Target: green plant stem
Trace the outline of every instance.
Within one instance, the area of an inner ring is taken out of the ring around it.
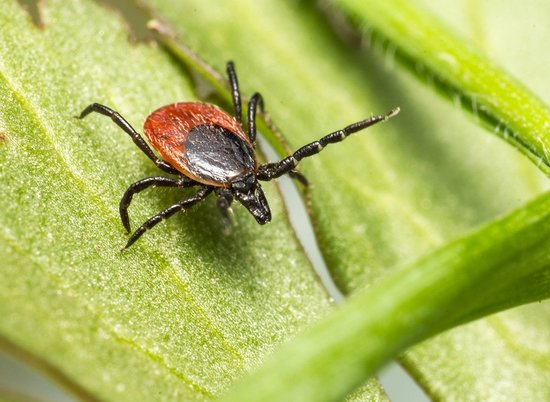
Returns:
[[[356,21],[369,34],[374,41],[379,40],[411,71],[432,83],[435,87],[472,114],[491,129],[490,130],[517,148],[532,160],[546,175],[550,175],[550,109],[543,102],[516,80],[490,61],[476,49],[457,37],[425,10],[412,2],[403,0],[378,1],[374,0],[332,0]]]
[[[526,206],[466,237],[453,242],[410,265],[393,272],[368,289],[359,292],[346,303],[284,347],[253,375],[233,391],[224,401],[255,401],[260,394],[263,401],[328,401],[339,400],[373,374],[390,359],[406,348],[451,327],[506,308],[550,297],[550,253],[545,252],[550,246],[550,193],[546,193]]]

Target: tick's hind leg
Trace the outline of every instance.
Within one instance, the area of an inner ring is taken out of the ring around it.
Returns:
[[[163,220],[167,219],[180,211],[188,209],[202,200],[214,190],[210,187],[204,187],[195,194],[195,195],[179,202],[167,208],[149,219],[144,223],[132,234],[124,248],[125,249],[129,247],[134,243],[148,230],[152,228]]]
[[[96,103],[94,103],[87,106],[78,117],[80,120],[92,112],[95,112],[109,117],[123,130],[127,133],[142,152],[154,162],[156,166],[166,172],[174,174],[178,174],[178,171],[165,161],[157,157],[142,137],[119,113],[106,106]]]
[[[197,184],[197,183],[183,176],[177,179],[165,177],[158,176],[154,177],[148,177],[131,184],[125,192],[119,204],[119,211],[121,220],[124,227],[129,234],[130,228],[129,218],[127,210],[130,205],[134,195],[152,186],[165,187],[190,187]]]

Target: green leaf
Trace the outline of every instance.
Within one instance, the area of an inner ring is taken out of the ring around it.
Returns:
[[[378,4],[362,3],[365,7],[359,14],[363,16],[373,13],[362,25],[374,31],[374,38],[391,37],[390,47],[399,60],[406,60],[405,65],[431,82],[445,81],[455,101],[457,95],[489,111],[496,104],[499,108],[492,111],[501,122],[507,122],[517,129],[515,134],[507,137],[502,125],[488,128],[510,142],[533,143],[544,146],[544,137],[548,135],[548,118],[537,124],[541,109],[548,110],[538,99],[532,96],[512,78],[495,65],[500,64],[516,76],[535,93],[548,101],[549,85],[546,66],[548,62],[540,52],[540,46],[550,38],[550,30],[543,17],[550,11],[547,2],[531,2],[527,4],[491,2],[478,3],[449,1],[445,2],[425,2],[426,9],[417,6],[412,10],[410,2],[403,6],[402,2]],[[475,399],[486,400],[498,395],[512,400],[548,400],[547,385],[550,380],[550,370],[547,364],[550,345],[548,322],[548,302],[540,306],[531,306],[493,316],[486,320],[461,327],[425,343],[405,354],[400,360],[434,399],[460,399],[466,394]],[[450,50],[460,63],[460,68],[454,69],[444,65],[448,58],[438,57]],[[442,27],[446,22],[476,45],[477,50]],[[441,34],[418,39],[434,29],[444,30]],[[401,25],[400,34],[396,36],[396,21],[404,18],[407,22]],[[473,115],[490,126],[491,122],[482,113]],[[427,24],[431,11],[443,22],[432,20]],[[379,7],[391,6],[391,12],[380,13]],[[481,69],[481,78],[467,81]],[[480,53],[490,56],[492,60],[480,57]],[[513,104],[520,98],[524,99],[521,105]],[[506,93],[501,89],[514,84]],[[421,54],[411,62],[409,56]],[[387,21],[382,25],[377,25],[381,18]],[[476,65],[472,69],[470,64],[474,58]],[[350,14],[357,16],[358,9]]]
[[[413,348],[403,358],[405,367],[412,372],[429,394],[436,400],[459,398],[463,394],[479,400],[499,399],[544,401],[550,398],[549,384],[550,380],[550,343],[548,327],[550,320],[550,302],[532,304],[492,316],[446,332]]]
[[[550,192],[528,205],[466,237],[453,242],[410,265],[391,273],[366,290],[356,292],[346,303],[285,345],[257,371],[223,400],[244,402],[257,400],[259,394],[264,401],[300,401],[304,400],[325,401],[339,400],[377,370],[393,356],[407,347],[454,326],[511,306],[550,298],[550,254],[546,251],[550,245]],[[550,366],[547,359],[538,359],[542,375],[548,377]],[[549,398],[548,389],[542,389],[539,394]],[[541,381],[531,381],[528,386],[539,385]]]
[[[228,57],[237,61],[243,87],[263,92],[271,117],[281,128],[294,148],[327,131],[350,122],[368,111],[382,112],[395,105],[401,106],[402,112],[397,118],[356,140],[355,146],[339,145],[302,164],[301,169],[314,178],[310,198],[311,211],[323,251],[338,284],[347,292],[380,279],[395,266],[411,260],[528,200],[547,186],[546,180],[510,148],[491,137],[430,91],[434,88],[445,89],[441,85],[425,87],[412,80],[399,69],[393,67],[393,52],[387,51],[384,61],[374,55],[359,55],[355,48],[347,48],[327,30],[326,21],[307,3],[254,2],[245,6],[239,2],[228,2],[225,9],[208,2],[187,2],[185,7],[167,1],[155,0],[154,4],[161,17],[168,19],[177,30],[182,39],[211,63],[221,65]],[[502,96],[507,103],[491,107],[490,111],[533,144],[542,131],[539,124],[535,136],[528,129],[546,114],[546,107],[501,72],[491,80],[489,99]],[[265,380],[281,385],[279,397],[301,378],[305,384],[314,383],[320,393],[339,386],[338,381],[320,381],[314,368],[286,383],[275,377],[285,375],[283,367],[271,366]],[[498,80],[519,90],[524,100],[538,111],[533,116],[516,112],[509,94],[504,94]],[[516,361],[513,371],[523,366],[535,371],[541,366],[514,354],[513,349],[505,345],[500,351]],[[545,351],[545,328],[528,326],[529,320],[518,320],[518,327],[533,332],[533,338],[543,339],[540,350]],[[513,296],[505,307],[544,297],[539,293],[522,292],[526,299]],[[539,395],[540,385],[547,377],[543,366],[539,376],[526,387],[534,395]],[[450,359],[441,362],[433,371],[453,373]],[[208,37],[194,34],[205,26],[216,27]],[[482,370],[486,378],[485,386],[499,380],[488,370]],[[479,114],[479,107],[476,114],[485,126],[494,122],[488,114]],[[495,352],[484,355],[485,360],[498,364],[499,355]],[[453,88],[473,99],[468,89],[456,84]],[[538,284],[534,278],[527,278],[523,283],[530,289]],[[309,350],[320,355],[326,353],[319,346]],[[433,26],[442,35],[447,34],[436,21]],[[478,317],[471,311],[458,321]],[[440,73],[441,65],[430,72],[430,78]],[[455,40],[454,44],[472,50],[471,46]],[[329,355],[324,364],[332,365],[334,355]],[[437,308],[436,301],[428,303],[425,308]],[[418,46],[431,46],[426,37]],[[252,380],[249,390],[259,392]],[[379,30],[392,24],[382,21]],[[484,66],[476,58],[473,67]],[[434,349],[444,356],[447,349]],[[402,285],[400,292],[413,291]],[[463,349],[469,346],[458,343],[455,347]],[[415,19],[406,22],[414,27],[415,23]],[[345,331],[335,326],[332,331]],[[464,391],[455,394],[458,399]]]
[[[428,12],[412,2],[403,0],[380,1],[332,0],[367,29],[374,38],[388,43],[397,58],[406,64],[408,68],[431,82],[439,89],[452,98],[454,102],[466,108],[498,135],[512,144],[525,154],[544,172],[550,175],[550,108],[522,85],[485,57],[481,51],[454,35]]]
[[[275,221],[261,228],[245,212],[236,207],[237,233],[228,238],[219,234],[221,226],[212,201],[155,229],[123,255],[117,252],[125,239],[118,221],[116,204],[125,187],[134,180],[158,173],[123,133],[104,117],[94,115],[79,123],[70,118],[91,101],[101,101],[117,109],[136,127],[152,109],[170,102],[195,98],[188,76],[154,46],[128,45],[121,23],[110,13],[86,2],[53,2],[45,14],[50,19],[43,32],[35,29],[15,3],[0,10],[0,95],[1,169],[2,206],[0,253],[6,258],[0,294],[0,333],[5,347],[22,348],[86,399],[200,399],[219,394],[243,373],[260,364],[266,353],[325,311],[328,303],[287,225],[273,186],[267,186]],[[476,274],[489,273],[502,254],[537,242],[536,219],[544,223],[546,197],[515,213],[511,227],[498,223],[412,265],[401,278],[394,269],[530,200],[546,186],[545,178],[506,144],[487,136],[462,114],[392,63],[392,53],[364,52],[337,39],[323,15],[307,2],[228,2],[156,0],[155,9],[176,28],[180,39],[221,73],[228,58],[235,60],[244,93],[263,92],[268,112],[294,148],[359,119],[401,106],[399,117],[328,149],[300,166],[313,183],[308,197],[321,248],[340,287],[349,293],[370,283],[369,302],[355,317],[352,302],[335,314],[334,334],[321,336],[324,342],[349,331],[336,320],[339,316],[355,325],[388,325],[382,343],[340,344],[349,347],[345,355],[324,354],[320,344],[310,344],[289,361],[309,352],[327,363],[301,372],[280,385],[285,392],[308,383],[325,397],[346,392],[399,350],[441,329],[494,310],[543,296],[544,287],[529,294],[533,284],[545,285],[545,239],[527,253],[535,262],[523,261],[535,276],[517,279],[524,287],[507,287],[520,271],[502,270],[501,294],[490,276],[459,277],[456,284],[445,274],[477,259],[468,249],[454,252],[475,239],[487,257]],[[171,191],[151,191],[138,198],[131,211],[132,223],[140,222],[178,198]],[[364,347],[375,347],[365,367],[340,380],[320,381],[318,375],[364,357]],[[533,326],[522,315],[509,326],[533,332],[531,339],[544,339],[536,350],[545,352],[547,325]],[[405,317],[416,322],[411,331],[398,331],[401,315],[385,316],[384,312],[403,305],[416,313]],[[529,371],[541,370],[528,389],[545,383],[544,364]],[[442,272],[412,279],[440,261]],[[423,288],[443,283],[452,294],[432,290],[422,293]],[[451,311],[446,320],[433,322],[444,306]],[[375,387],[358,398],[374,397],[380,393]],[[266,375],[285,372],[283,363]],[[452,302],[459,289],[466,289],[458,302]],[[269,137],[282,150],[277,138]]]
[[[452,108],[400,70],[387,71],[378,57],[366,58],[353,50],[345,48],[329,29],[323,16],[306,2],[288,4],[265,1],[244,5],[237,1],[227,3],[222,9],[207,1],[190,1],[183,7],[168,0],[157,0],[147,2],[177,30],[180,40],[221,71],[227,59],[235,60],[244,94],[262,92],[270,119],[278,124],[293,149],[324,134],[374,113],[383,113],[398,105],[402,111],[396,118],[327,149],[317,156],[301,162],[300,169],[313,180],[308,199],[321,248],[340,287],[347,292],[384,275],[388,268],[413,258],[528,200],[545,186],[545,179],[526,163],[510,148],[493,138],[479,139],[483,132]],[[217,28],[205,36],[195,34],[204,26]]]
[[[226,237],[213,199],[149,231],[138,243],[121,253],[126,238],[118,216],[118,202],[127,185],[143,177],[160,173],[109,118],[95,114],[80,121],[74,118],[90,102],[100,102],[115,108],[139,129],[146,115],[161,105],[196,98],[188,76],[154,44],[129,44],[123,22],[112,12],[88,1],[47,1],[45,27],[38,29],[17,2],[9,0],[0,9],[0,211],[0,272],[0,346],[23,356],[51,374],[84,400],[201,400],[219,393],[238,376],[259,364],[266,352],[327,310],[329,301],[290,229],[274,185],[265,185],[275,222],[262,228],[241,208],[235,208],[236,228]],[[191,192],[152,190],[137,196],[130,210],[132,227]]]

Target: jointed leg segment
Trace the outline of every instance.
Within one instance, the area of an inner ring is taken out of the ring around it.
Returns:
[[[129,247],[142,236],[145,232],[164,220],[172,216],[178,212],[188,209],[201,201],[214,190],[210,187],[204,187],[195,194],[195,195],[179,202],[167,208],[149,219],[144,223],[132,234],[124,248],[125,249]]]
[[[242,114],[241,97],[239,88],[238,81],[233,62],[229,61],[227,64],[226,70],[228,75],[231,89],[233,102],[235,111],[235,117],[238,122],[242,124]]]
[[[109,117],[123,130],[129,135],[140,150],[154,162],[156,166],[166,172],[174,174],[178,174],[178,171],[169,164],[156,156],[149,146],[137,131],[117,112],[106,106],[96,103],[94,103],[87,106],[78,117],[80,120],[92,112],[95,112]]]
[[[127,232],[130,233],[130,225],[128,213],[127,211],[134,195],[152,186],[165,187],[179,187],[181,188],[190,187],[197,184],[197,183],[183,176],[176,179],[166,177],[158,176],[156,177],[148,177],[131,184],[125,192],[119,204],[119,211],[122,223]]]
[[[260,166],[258,172],[258,179],[266,181],[279,177],[284,174],[292,172],[301,160],[304,158],[317,154],[329,144],[339,142],[343,140],[348,136],[364,129],[377,123],[385,121],[394,116],[400,111],[396,108],[386,115],[382,115],[374,116],[359,122],[350,125],[342,129],[327,135],[318,140],[308,144],[300,148],[291,155],[278,162],[265,164]]]
[[[252,144],[254,144],[256,140],[256,114],[259,106],[261,112],[265,111],[264,110],[264,105],[263,98],[260,93],[255,92],[251,98],[248,104],[248,126],[249,138]]]

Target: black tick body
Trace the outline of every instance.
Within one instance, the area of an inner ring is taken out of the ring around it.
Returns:
[[[93,111],[108,116],[131,137],[136,145],[162,170],[176,177],[157,176],[145,178],[130,185],[121,199],[119,209],[122,223],[129,233],[130,225],[127,210],[134,195],[151,186],[176,187],[182,188],[195,186],[200,187],[196,194],[167,208],[148,220],[131,235],[125,247],[129,247],[147,230],[178,212],[190,208],[213,192],[217,195],[217,204],[225,223],[226,229],[230,227],[230,205],[236,198],[254,217],[258,223],[265,224],[271,220],[271,212],[259,181],[268,181],[286,174],[307,185],[307,180],[295,169],[301,159],[317,154],[328,144],[341,141],[349,135],[392,117],[400,111],[398,107],[386,115],[374,116],[341,129],[302,147],[292,154],[278,162],[258,165],[254,149],[256,134],[256,114],[258,108],[263,109],[263,98],[258,92],[253,95],[248,104],[248,134],[244,132],[242,119],[241,98],[233,62],[227,62],[227,68],[235,112],[234,118],[214,105],[197,102],[185,102],[167,105],[153,112],[144,122],[144,132],[149,142],[162,158],[157,157],[147,143],[119,113],[105,106],[95,103],[85,108],[79,116],[81,119]]]

